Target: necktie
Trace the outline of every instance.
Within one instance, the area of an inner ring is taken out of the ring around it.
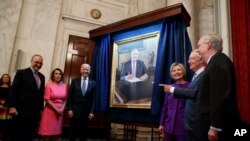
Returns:
[[[193,76],[192,81],[194,80],[197,75],[196,72]]]
[[[136,63],[137,62],[133,61],[132,66],[132,76],[135,77],[136,77]]]
[[[40,80],[37,70],[36,72],[35,70],[34,75],[38,88],[40,88]]]
[[[82,92],[83,97],[84,96],[86,92],[86,81],[87,80],[83,79],[81,90]]]

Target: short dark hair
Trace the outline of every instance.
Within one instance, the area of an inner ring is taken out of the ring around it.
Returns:
[[[63,71],[59,68],[55,68],[52,72],[50,78],[52,81],[55,81],[54,76],[55,71],[59,71],[61,74],[61,81],[65,80],[64,79],[64,76]]]

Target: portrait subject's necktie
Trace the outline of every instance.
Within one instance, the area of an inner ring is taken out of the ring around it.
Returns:
[[[36,72],[35,70],[34,75],[38,88],[40,88],[40,80],[37,70]]]
[[[132,64],[132,76],[135,77],[136,77],[136,61],[133,61]]]
[[[81,90],[82,92],[83,97],[84,96],[86,92],[86,79],[83,79]]]

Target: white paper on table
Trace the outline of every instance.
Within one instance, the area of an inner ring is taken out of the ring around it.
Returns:
[[[138,78],[135,77],[131,79],[127,79],[125,80],[131,83],[143,81]]]

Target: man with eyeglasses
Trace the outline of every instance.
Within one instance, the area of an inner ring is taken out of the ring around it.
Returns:
[[[10,140],[17,141],[31,141],[36,134],[37,126],[39,122],[41,112],[43,108],[43,101],[45,82],[45,78],[43,74],[39,72],[43,64],[43,56],[36,54],[32,56],[31,62],[31,66],[27,68],[23,69],[17,71],[13,81],[12,87],[11,88],[8,102],[9,112],[12,116],[12,125],[11,129],[12,139]]]

